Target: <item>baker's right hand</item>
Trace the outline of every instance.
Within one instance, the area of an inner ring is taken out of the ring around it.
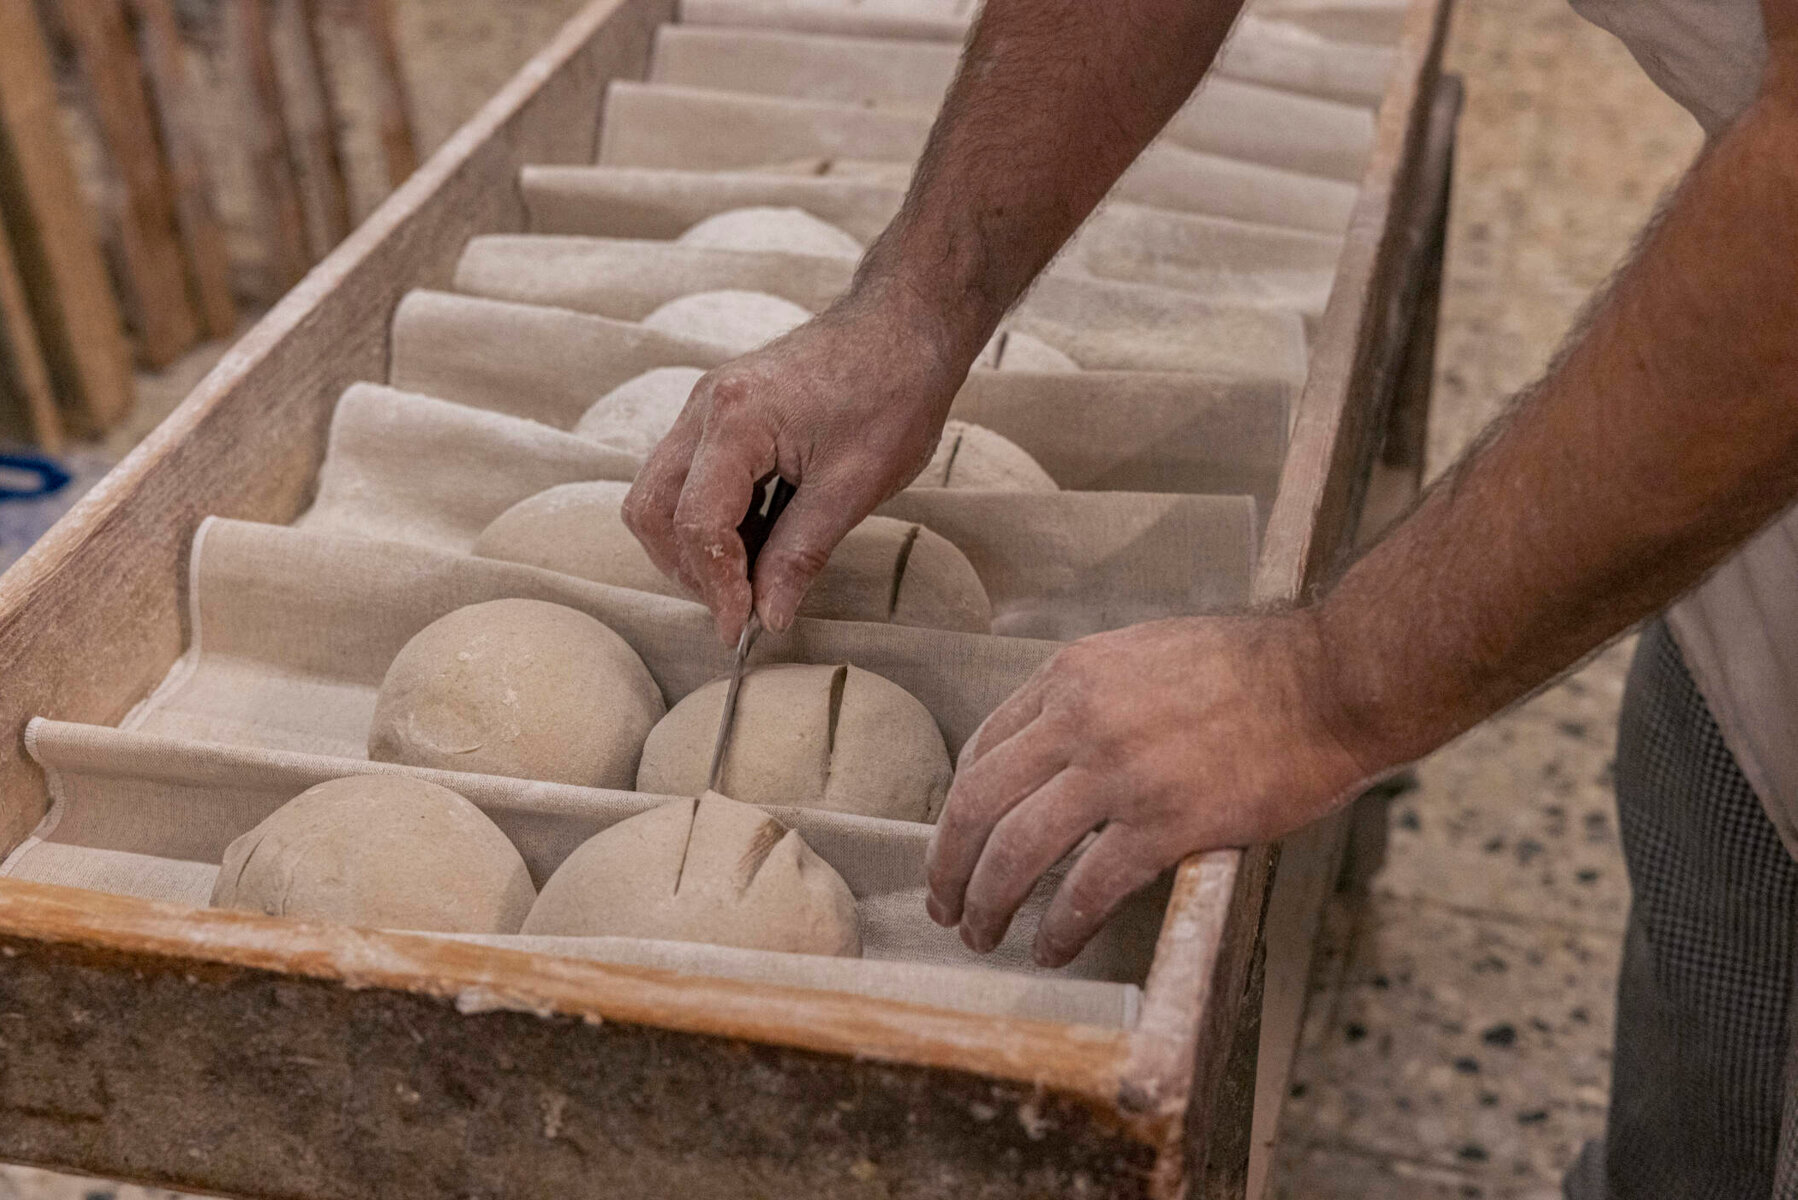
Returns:
[[[754,604],[768,629],[787,629],[805,592],[843,536],[880,504],[908,484],[930,460],[952,401],[976,351],[954,344],[941,315],[919,305],[845,301],[800,328],[701,377],[673,427],[639,473],[623,505],[624,520],[661,571],[679,580],[712,610],[721,638],[734,643]],[[756,481],[775,470],[798,488],[757,560],[754,588],[746,577],[746,553],[736,531],[751,502]]]

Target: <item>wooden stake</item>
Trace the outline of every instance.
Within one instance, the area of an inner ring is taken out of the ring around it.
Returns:
[[[27,415],[37,444],[49,454],[59,454],[63,447],[63,428],[56,406],[49,371],[42,354],[22,279],[8,239],[0,228],[0,339],[4,339],[6,356],[12,367],[12,375],[25,403]]]
[[[350,197],[338,141],[343,124],[339,119],[331,73],[319,32],[320,15],[316,0],[297,0],[295,16],[300,28],[299,42],[306,62],[303,74],[318,103],[322,119],[305,133],[308,144],[307,164],[316,167],[322,177],[318,191],[321,199],[324,230],[327,242],[318,257],[348,236],[352,223]]]
[[[130,411],[133,397],[133,378],[117,302],[113,294],[92,217],[63,143],[49,55],[31,0],[0,0],[0,203],[39,338],[56,391],[83,430],[104,431]]]
[[[375,54],[381,138],[390,184],[397,189],[418,166],[414,129],[404,88],[404,77],[390,7],[386,0],[363,0],[362,11]]]
[[[194,120],[191,91],[178,26],[169,0],[130,0],[138,20],[143,57],[162,140],[173,179],[176,214],[187,260],[190,288],[209,337],[230,337],[236,329],[237,312],[231,288],[230,265],[223,229],[216,215],[200,150],[189,124]]]
[[[97,124],[124,188],[125,202],[119,221],[119,240],[129,286],[134,294],[141,357],[152,366],[163,366],[190,348],[200,337],[199,318],[188,295],[186,265],[179,242],[174,203],[174,187],[149,110],[142,70],[121,0],[65,0],[58,9],[75,47],[87,82]]]
[[[242,44],[252,95],[250,106],[253,130],[252,167],[262,191],[270,222],[270,270],[278,290],[285,291],[303,276],[311,261],[308,254],[305,221],[284,110],[280,81],[271,39],[265,0],[230,0]]]

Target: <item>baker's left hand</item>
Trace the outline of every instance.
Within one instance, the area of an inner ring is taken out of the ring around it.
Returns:
[[[1336,701],[1330,658],[1310,614],[1300,610],[1277,615],[1163,620],[1082,639],[1062,649],[986,720],[966,745],[928,856],[929,912],[940,925],[959,925],[963,941],[981,953],[996,946],[1039,877],[1095,829],[1100,832],[1067,872],[1038,929],[1034,954],[1044,966],[1069,962],[1125,899],[1189,853],[1275,840],[1349,801],[1386,763],[1357,737]]]

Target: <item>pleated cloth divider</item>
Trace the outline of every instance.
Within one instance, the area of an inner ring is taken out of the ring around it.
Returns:
[[[659,29],[647,79],[648,83],[742,95],[758,95],[933,115],[941,103],[961,57],[958,44],[810,35],[779,31],[688,29],[673,25]],[[1159,139],[1187,149],[1319,177],[1358,183],[1371,150],[1374,124],[1370,109],[1221,76],[1211,76],[1165,126]]]
[[[459,258],[454,276],[455,291],[492,298],[562,307],[623,320],[640,320],[663,303],[698,292],[729,289],[766,292],[819,313],[849,287],[856,263],[850,258],[776,251],[746,251],[695,246],[666,241],[509,233],[472,237]],[[1177,345],[1199,338],[1219,340],[1236,334],[1232,309],[1251,308],[1298,314],[1309,324],[1322,314],[1330,282],[1328,271],[1212,271],[1192,288],[1106,279],[1066,268],[1044,276],[1000,327],[1039,336],[1083,363],[1102,338],[1112,342],[1097,349],[1117,355],[1117,335],[1126,333],[1132,348],[1150,340]],[[1288,351],[1303,356],[1302,343]],[[1168,353],[1157,348],[1156,362]]]
[[[318,782],[352,775],[397,774],[430,780],[457,791],[486,812],[518,847],[539,886],[575,846],[610,825],[666,801],[668,797],[441,771],[39,719],[27,729],[27,746],[49,780],[53,807],[37,831],[0,864],[0,876],[205,907],[226,845],[293,796]],[[1122,1027],[1133,1021],[1166,892],[1162,886],[1135,900],[1069,968],[1051,974],[1030,960],[1031,939],[1064,869],[1059,867],[1027,899],[1010,934],[989,959],[968,952],[954,931],[937,928],[922,912],[928,825],[790,808],[770,808],[841,874],[856,896],[865,958],[841,959],[639,939],[487,935],[460,940],[704,974],[840,990],[976,1011]]]
[[[913,489],[894,497],[879,512],[919,523],[952,541],[969,558],[994,605],[994,632],[1014,636],[1068,639],[1154,617],[1212,611],[1246,603],[1256,550],[1256,509],[1249,496],[1117,493],[1019,493]],[[595,479],[630,480],[637,464],[627,456],[541,424],[374,385],[357,384],[338,403],[314,504],[295,524],[307,531],[387,539],[467,554],[481,530],[514,503],[558,485]]]
[[[930,114],[717,92],[619,80],[608,85],[600,142],[599,165],[737,170],[787,166],[809,171],[818,163],[839,158],[909,163],[921,152],[930,127]],[[1156,142],[1149,146],[1111,191],[1115,198],[1165,208],[1339,234],[1345,231],[1358,189],[1354,184]]]
[[[671,240],[705,218],[732,209],[762,206],[801,208],[866,243],[877,237],[896,213],[905,195],[905,183],[822,175],[755,171],[712,171],[675,167],[576,166],[555,164],[523,166],[518,180],[533,232]],[[1112,247],[1100,258],[1153,254],[1195,277],[1209,267],[1237,274],[1264,270],[1333,272],[1342,248],[1341,234],[1288,228],[1200,213],[1170,211],[1113,199],[1104,202],[1068,243],[1057,263],[1071,263],[1098,276],[1148,282],[1106,272],[1095,259],[1094,244]]]
[[[390,336],[390,382],[406,389],[534,417],[556,425],[569,425],[606,392],[651,369],[663,366],[714,367],[734,356],[726,347],[664,333],[641,325],[561,308],[419,289],[406,294],[394,312]],[[1299,322],[1247,320],[1276,316],[1237,309],[1231,331],[1243,335],[1238,347],[1225,344],[1220,330],[1162,350],[1169,359],[1213,360],[1208,370],[1168,365],[1171,374],[1287,385],[1294,395],[1305,374]],[[1067,373],[992,372],[978,368],[970,375],[1005,374],[1020,380],[1011,387],[1027,389],[1039,381],[1064,378]],[[1265,367],[1255,365],[1252,351],[1258,349],[1273,359]],[[1093,369],[1129,373],[1128,369],[1094,365]],[[566,421],[542,413],[573,412]],[[1020,321],[1025,332],[1041,326]]]
[[[680,0],[677,17],[681,24],[778,29],[805,32],[962,42],[979,8],[979,0]],[[1402,0],[1248,0],[1244,18],[1296,26],[1320,38],[1355,46],[1389,46],[1397,41],[1405,10]],[[1227,54],[1220,53],[1220,68],[1230,71]]]
[[[1285,452],[1292,384],[1260,377],[1228,379],[1181,373],[1080,372],[1039,375],[1022,372],[973,371],[952,404],[951,416],[988,427],[1022,446],[1065,489],[1249,493],[1265,507],[1278,483]],[[657,366],[711,368],[727,355],[718,348],[567,310],[417,290],[403,299],[393,320],[389,383],[398,388],[568,429],[606,392]]]

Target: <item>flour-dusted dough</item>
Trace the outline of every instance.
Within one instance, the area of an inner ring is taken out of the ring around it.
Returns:
[[[471,605],[451,612],[415,634],[389,666],[379,692],[369,739],[371,760],[599,787],[630,788],[644,738],[666,709],[658,687],[634,649],[601,622],[574,609],[538,600],[506,599]]]
[[[847,534],[802,602],[800,615],[830,619],[868,621],[976,632],[990,631],[991,603],[972,565],[952,543],[918,524],[872,515]],[[478,536],[472,551],[479,556],[528,564],[607,584],[676,597],[687,595],[678,583],[660,573],[623,522],[620,508],[630,485],[622,482],[594,481],[560,485],[519,502],[498,517]]]
[[[523,927],[524,934],[548,936],[614,936],[711,943],[744,948],[836,956],[860,956],[861,948],[855,898],[839,874],[791,830],[755,807],[707,791],[696,800],[679,799],[615,824],[578,846],[549,879]]]
[[[763,805],[788,805],[915,821],[934,820],[946,794],[953,773],[945,743],[932,715],[915,697],[883,677],[852,666],[784,664],[755,668],[744,675],[719,790],[737,799]],[[637,780],[638,791],[676,795],[693,795],[705,788],[727,681],[720,679],[701,687],[677,703],[647,738]]]
[[[784,335],[812,318],[810,311],[785,299],[762,292],[727,289],[690,294],[665,303],[643,318],[643,326],[672,335],[705,342],[738,353],[745,353]]]
[[[690,367],[660,367],[634,377],[605,394],[587,410],[573,429],[574,434],[645,461],[672,427],[704,371]]]
[[[287,802],[227,847],[211,900],[213,906],[371,927],[463,933],[517,933],[537,898],[525,862],[501,830],[473,804],[455,792],[425,780],[393,775],[362,775],[319,783]]]
[[[858,239],[836,226],[798,208],[763,206],[729,210],[704,219],[688,229],[676,239],[677,244],[696,247],[755,252],[784,252],[816,256],[859,258],[865,248]]]
[[[1005,491],[1058,491],[1058,485],[1027,452],[1008,439],[984,427],[950,419],[946,424],[933,458],[909,487]]]

